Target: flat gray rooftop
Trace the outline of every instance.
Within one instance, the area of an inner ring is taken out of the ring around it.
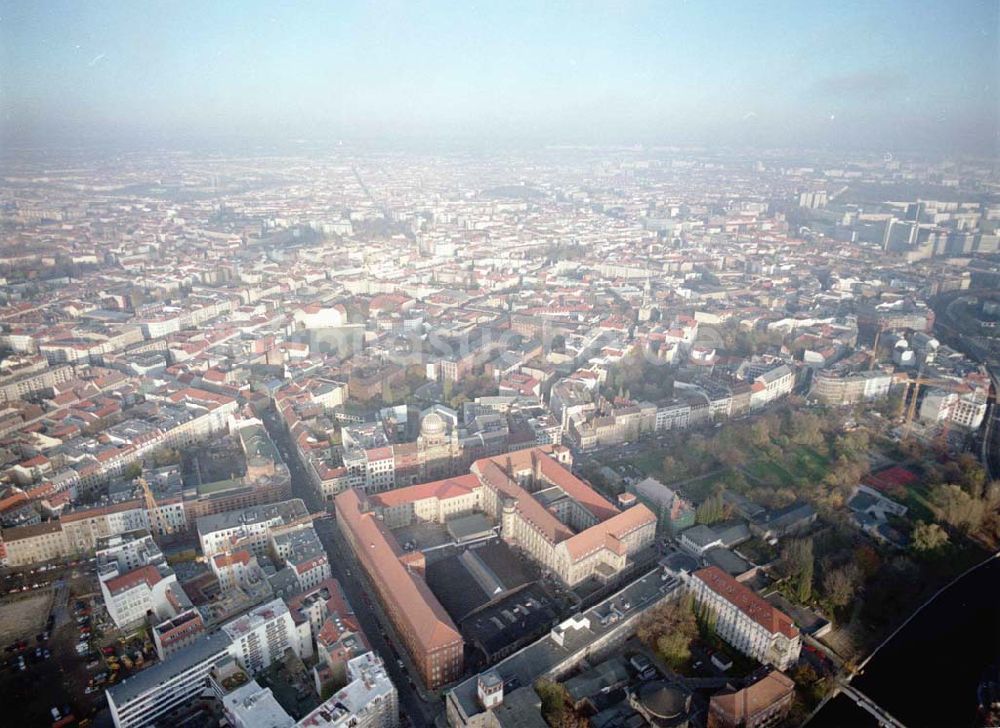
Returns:
[[[550,633],[507,658],[490,669],[498,674],[510,691],[521,686],[532,686],[535,680],[617,627],[620,620],[611,621],[604,618],[616,610],[626,619],[654,604],[666,595],[678,588],[679,582],[672,580],[665,582],[661,579],[662,570],[655,569],[589,610],[577,616],[577,622],[582,618],[589,619],[589,626],[578,629],[569,628],[565,632],[562,646],[558,644]],[[477,676],[473,676],[455,687],[452,692],[466,714],[472,716],[481,712],[477,696]],[[629,605],[628,609],[623,609],[625,602]]]
[[[251,524],[267,521],[279,517],[286,523],[297,518],[307,516],[308,512],[302,500],[297,498],[276,503],[254,506],[243,509],[208,515],[200,517],[196,521],[198,534],[203,534],[225,529],[234,528],[243,524]]]
[[[197,639],[194,643],[166,659],[138,672],[106,690],[110,699],[119,706],[129,702],[149,690],[165,682],[213,656],[226,651],[231,643],[230,637],[219,629]]]

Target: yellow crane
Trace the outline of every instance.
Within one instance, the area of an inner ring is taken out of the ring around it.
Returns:
[[[150,529],[154,535],[164,535],[169,529],[165,528],[153,493],[150,485],[146,479],[140,476],[137,481],[143,491],[147,513],[150,523]]]
[[[291,530],[305,524],[310,524],[318,518],[322,518],[327,515],[323,512],[319,512],[315,513],[310,513],[270,529],[271,533],[280,532]]]
[[[879,325],[874,342],[872,350],[872,354],[868,369],[870,371],[874,369],[878,360],[878,349],[881,337],[887,327],[884,321],[880,320]]]
[[[916,379],[908,381],[906,384],[907,389],[912,388],[912,393],[906,413],[905,422],[905,430],[904,439],[909,439],[912,432],[912,422],[916,414],[917,405],[921,388],[928,385],[942,388],[948,390],[953,389],[957,383],[952,380],[935,377],[925,377],[921,370]],[[946,419],[943,425],[945,433],[947,437],[948,422]],[[906,395],[904,392],[904,403]]]

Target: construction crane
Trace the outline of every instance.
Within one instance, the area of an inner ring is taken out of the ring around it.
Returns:
[[[150,524],[151,531],[156,535],[163,535],[168,531],[164,527],[160,512],[150,485],[146,479],[140,476],[137,481],[143,491],[146,509]]]
[[[905,430],[904,439],[908,440],[911,436],[912,432],[912,423],[915,416],[921,388],[928,385],[942,388],[948,390],[954,389],[957,383],[953,380],[934,377],[927,377],[923,376],[921,367],[921,371],[915,380],[911,380],[906,384],[907,388],[913,387],[911,399],[907,408],[907,413],[905,419]],[[943,424],[946,438],[949,424],[946,418]],[[904,392],[904,402],[906,396]]]
[[[327,515],[323,512],[310,513],[277,526],[272,527],[270,530],[271,533],[278,533],[294,529],[305,524],[309,524],[318,519],[323,518]]]
[[[885,320],[879,320],[879,327],[877,331],[873,346],[871,360],[869,366],[869,371],[873,370],[877,364],[878,356],[878,349],[881,337],[887,326]]]

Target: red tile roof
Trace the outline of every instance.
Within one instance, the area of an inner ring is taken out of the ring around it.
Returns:
[[[241,549],[230,553],[221,553],[213,556],[215,564],[218,568],[226,568],[236,564],[248,565],[250,561],[250,552]]]
[[[429,653],[461,641],[461,636],[448,614],[423,580],[406,569],[400,560],[403,553],[395,539],[381,521],[377,520],[372,512],[362,510],[362,502],[356,491],[349,489],[336,496],[337,522],[349,531],[360,552],[362,561],[377,571],[376,580],[382,583],[396,607],[401,618],[409,623],[410,632],[425,652]]]
[[[509,477],[493,459],[485,459],[476,462],[473,466],[479,477],[487,486],[516,501],[517,510],[523,518],[535,527],[548,542],[556,544],[573,536],[573,532],[553,514]]]
[[[518,511],[552,543],[574,538],[574,545],[566,544],[572,553],[581,556],[594,550],[598,541],[605,544],[607,534],[616,534],[620,537],[655,517],[646,507],[629,509],[628,517],[618,518],[621,511],[551,456],[552,447],[541,447],[522,450],[476,461],[473,470],[485,484],[516,500]],[[544,480],[559,487],[596,517],[601,523],[576,535],[564,524],[510,477],[505,468],[509,467],[515,473],[527,470],[538,471]]]
[[[381,447],[377,448],[371,448],[366,451],[367,460],[370,462],[381,460],[389,460],[393,458],[393,451],[391,447]]]
[[[156,567],[151,565],[147,565],[108,580],[106,583],[107,588],[111,594],[117,594],[133,588],[142,583],[146,583],[150,587],[161,581],[161,577]]]
[[[744,721],[753,722],[752,718],[782,701],[790,698],[795,688],[794,682],[781,672],[773,671],[751,685],[735,692],[717,694],[711,697],[711,712],[716,713],[721,712],[735,725],[741,725]]]
[[[789,638],[793,638],[799,635],[799,631],[795,626],[790,617],[774,607],[746,586],[716,567],[712,566],[697,571],[692,575],[704,583],[713,591],[724,598],[749,617],[773,634],[780,633]]]
[[[610,518],[618,514],[619,510],[595,490],[575,476],[557,461],[538,451],[519,451],[522,452],[539,452],[537,460],[540,461],[542,477],[561,488],[600,520]]]
[[[442,500],[470,494],[474,488],[481,486],[477,477],[471,473],[462,476],[405,487],[381,493],[371,496],[371,500],[374,504],[386,507],[391,507],[435,497]]]
[[[604,547],[620,554],[625,554],[627,549],[623,541],[627,535],[637,530],[651,525],[655,527],[656,515],[642,503],[580,532],[566,541],[566,548],[575,562]]]
[[[22,492],[17,492],[12,495],[4,499],[0,500],[0,513],[2,513],[27,503],[29,500],[28,496]]]

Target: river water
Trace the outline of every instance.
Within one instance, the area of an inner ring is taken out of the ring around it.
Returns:
[[[907,727],[957,728],[976,724],[976,689],[986,668],[1000,660],[1000,559],[993,559],[961,579],[926,607],[866,665],[864,673],[854,678],[852,685],[871,698]],[[810,728],[871,725],[864,714],[842,695],[823,708],[810,724]]]

